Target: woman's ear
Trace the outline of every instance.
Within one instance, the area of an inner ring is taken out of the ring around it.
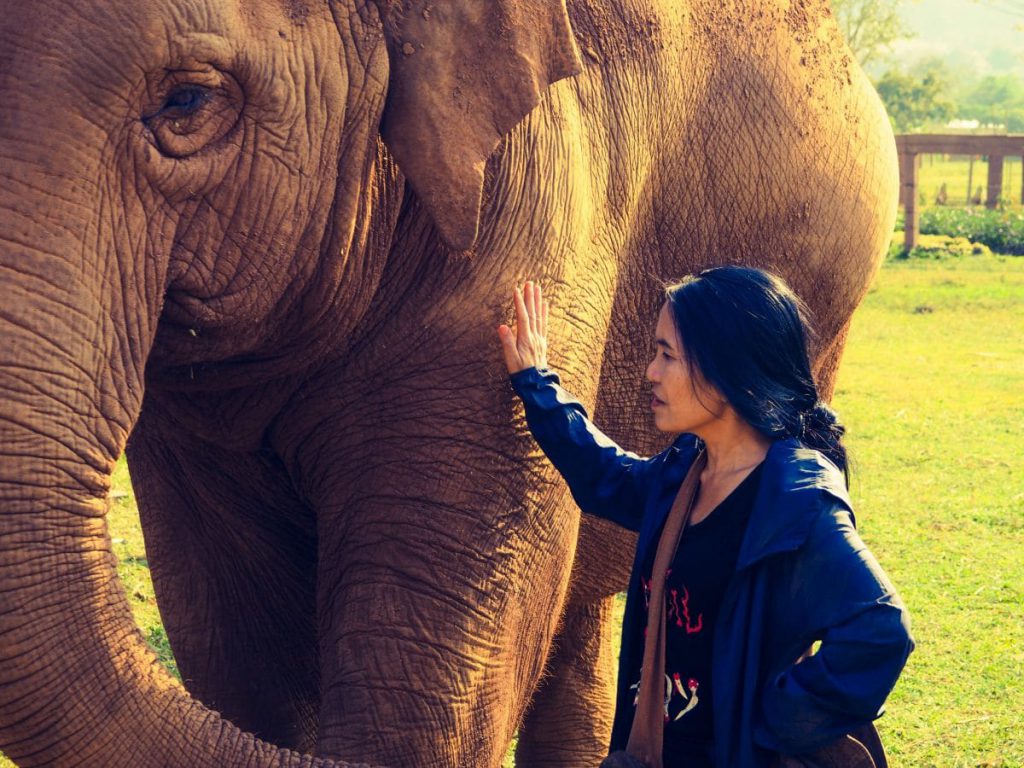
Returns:
[[[486,160],[503,136],[536,106],[549,84],[581,71],[581,63],[563,0],[379,0],[391,65],[389,89],[381,126],[382,137],[446,243],[455,250],[469,249],[476,241]]]

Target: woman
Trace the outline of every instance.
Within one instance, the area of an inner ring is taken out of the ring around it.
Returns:
[[[546,368],[547,305],[538,284],[515,290],[516,327],[498,329],[513,387],[523,400],[531,433],[567,483],[580,509],[639,533],[624,615],[612,751],[627,749],[644,764],[687,767],[750,768],[775,765],[796,754],[807,757],[792,763],[811,765],[828,754],[834,759],[848,747],[867,755],[848,735],[876,719],[912,648],[906,613],[892,586],[855,531],[846,480],[846,454],[835,414],[819,399],[808,361],[805,309],[781,279],[754,268],[726,267],[708,270],[667,288],[655,331],[655,356],[647,368],[655,427],[664,432],[681,433],[668,449],[648,459],[623,451],[592,425],[583,407],[559,386],[558,376]],[[651,716],[633,717],[640,700],[654,703]],[[655,682],[641,686],[645,664]],[[654,564],[658,557],[665,575],[656,580]],[[648,607],[652,591],[664,597]]]

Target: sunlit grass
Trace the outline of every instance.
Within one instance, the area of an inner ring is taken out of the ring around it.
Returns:
[[[911,611],[917,647],[879,725],[894,768],[1024,765],[1024,594],[1024,257],[888,262],[855,318],[834,403],[849,427],[848,443],[855,462],[852,490],[861,532],[899,589]],[[172,663],[159,620],[127,472],[122,463],[115,475],[109,522],[120,574],[139,626],[165,662]]]
[[[123,584],[136,621],[149,645],[174,675],[178,677],[178,671],[163,628],[155,598],[134,496],[126,463],[122,457],[114,473],[109,517],[108,518],[114,551],[118,559],[118,572]]]
[[[918,646],[878,726],[897,766],[1024,766],[1024,593],[1024,312],[1024,258],[987,258],[924,262],[889,263],[855,318],[834,402],[850,428],[849,443],[857,465],[852,490],[861,531],[903,595],[911,611]]]

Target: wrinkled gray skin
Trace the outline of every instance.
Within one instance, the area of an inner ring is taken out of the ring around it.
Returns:
[[[211,766],[328,765],[327,758],[405,766],[496,766],[520,724],[519,765],[596,765],[610,729],[612,672],[606,621],[612,594],[623,587],[633,541],[580,518],[562,485],[528,437],[506,380],[494,328],[508,317],[510,288],[528,277],[542,281],[552,302],[552,364],[613,437],[642,453],[657,449],[641,380],[663,281],[711,264],[739,261],[775,268],[810,302],[821,336],[814,349],[822,384],[829,393],[850,314],[866,290],[891,230],[897,187],[893,141],[877,98],[845,52],[824,2],[572,2],[459,0],[448,3],[165,0],[76,4],[0,0],[0,747],[22,765]],[[116,571],[104,517],[111,470],[126,444],[161,612],[184,679],[184,690],[161,669],[135,629]]]

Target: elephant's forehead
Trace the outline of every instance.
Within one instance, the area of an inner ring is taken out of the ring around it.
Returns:
[[[0,73],[10,73],[15,66],[23,78],[33,70],[62,69],[76,74],[79,78],[106,83],[119,72],[136,79],[148,68],[165,65],[170,57],[181,56],[196,42],[206,41],[206,45],[199,44],[195,53],[198,57],[210,56],[209,40],[223,39],[221,56],[243,45],[260,45],[260,40],[287,39],[295,29],[320,28],[316,21],[334,22],[326,3],[315,7],[301,0],[263,0],[259,2],[216,2],[212,0],[104,0],[95,3],[73,4],[51,0],[24,3],[19,0],[0,0]]]
[[[212,69],[231,73],[243,86],[249,104],[259,103],[278,120],[302,120],[307,82],[331,87],[330,101],[340,101],[347,85],[346,69],[354,61],[339,49],[353,46],[352,36],[339,35],[339,24],[347,28],[343,9],[331,10],[326,3],[311,11],[296,0],[264,0],[260,2],[215,2],[211,0],[111,0],[88,4],[70,4],[44,0],[34,3],[0,0],[0,87],[5,107],[19,124],[82,116],[95,127],[111,135],[124,121],[139,118],[157,99],[157,85],[169,72]]]
[[[0,0],[0,28],[22,32],[41,31],[55,36],[74,35],[81,45],[89,45],[88,33],[105,40],[120,36],[127,36],[153,25],[168,31],[179,30],[214,31],[228,27],[251,28],[267,21],[293,26],[301,26],[316,16],[331,17],[324,10],[325,4],[312,4],[303,0],[253,0],[221,2],[214,0],[151,0],[141,3],[136,0],[102,0],[91,3],[72,4],[62,0],[37,0],[31,4],[18,0]]]

